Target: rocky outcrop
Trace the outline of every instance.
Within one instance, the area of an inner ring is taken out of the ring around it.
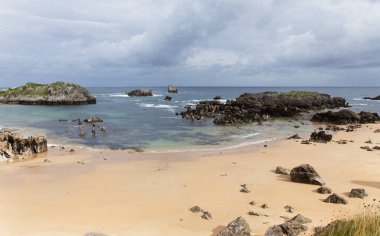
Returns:
[[[12,158],[23,158],[36,153],[42,153],[47,151],[47,141],[46,137],[42,136],[24,138],[20,135],[7,129],[0,131],[0,160],[6,160]]]
[[[268,229],[265,234],[265,236],[286,236],[284,235],[292,236],[296,236],[300,234],[305,231],[307,231],[308,227],[303,224],[305,224],[313,222],[309,219],[299,214],[298,215],[289,220],[282,224],[273,226]]]
[[[247,223],[243,217],[238,217],[238,218],[229,223],[227,227],[218,234],[218,236],[249,236],[251,235],[251,231],[250,227]]]
[[[352,111],[347,109],[344,109],[337,112],[328,111],[323,113],[318,113],[313,116],[312,121],[317,122],[325,122],[337,124],[342,125],[357,123],[363,123],[361,124],[370,123],[374,123],[378,121],[380,121],[380,116],[376,113],[364,112],[356,113]]]
[[[315,92],[295,91],[282,93],[273,92],[255,93],[244,93],[235,100],[229,100],[225,103],[221,103],[217,100],[211,101],[202,101],[194,109],[191,107],[187,109],[187,111],[180,113],[183,119],[184,118],[196,120],[201,120],[207,118],[213,118],[215,124],[221,125],[236,124],[243,124],[253,122],[259,122],[267,120],[271,117],[291,117],[310,110],[330,109],[342,107],[347,105],[344,98],[336,97],[333,98],[326,94],[320,94]]]
[[[328,134],[324,131],[320,131],[318,132],[313,132],[310,137],[310,141],[324,143],[330,142],[332,139],[332,135],[330,134]]]
[[[362,99],[369,100],[380,100],[380,94],[379,96],[373,97],[365,97]]]
[[[168,92],[171,93],[178,93],[178,88],[177,87],[173,85],[169,85],[168,88]]]
[[[90,94],[88,90],[76,84],[61,82],[56,82],[51,84],[44,84],[28,83],[23,86],[0,91],[0,103],[11,104],[38,105],[68,105],[91,104],[96,104],[96,98]]]
[[[150,89],[138,89],[134,90],[127,92],[127,95],[130,96],[153,96],[152,90]]]
[[[307,164],[304,164],[299,166],[292,169],[290,173],[291,179],[294,182],[303,183],[308,184],[319,185],[321,186],[325,184],[324,180],[322,179],[311,165]]]

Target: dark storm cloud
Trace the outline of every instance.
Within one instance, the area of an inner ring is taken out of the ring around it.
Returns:
[[[380,1],[363,1],[345,0],[338,1],[264,0],[247,1],[243,0],[155,0],[124,1],[116,0],[101,1],[79,0],[54,1],[50,0],[2,0],[0,4],[0,82],[5,86],[15,85],[31,80],[42,82],[57,80],[75,81],[87,85],[165,85],[170,82],[185,85],[233,85],[237,86],[254,85],[366,85],[370,86],[379,85],[380,47]]]

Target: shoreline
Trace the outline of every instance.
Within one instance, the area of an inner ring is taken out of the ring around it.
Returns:
[[[351,132],[340,131],[334,134],[333,141],[344,139],[355,141],[344,145],[334,142],[303,145],[298,141],[284,139],[268,143],[266,148],[261,144],[225,151],[169,153],[139,153],[126,150],[98,150],[76,149],[71,153],[69,145],[65,149],[51,148],[47,154],[43,154],[38,157],[0,166],[0,186],[7,190],[0,197],[0,232],[4,235],[83,235],[88,232],[102,232],[108,235],[215,235],[232,220],[240,216],[245,218],[253,231],[251,235],[263,235],[268,227],[285,222],[281,216],[292,217],[299,213],[313,220],[306,235],[311,235],[313,227],[326,225],[334,218],[341,218],[364,211],[363,204],[378,204],[380,193],[379,171],[380,159],[380,151],[370,152],[360,149],[370,137],[374,143],[369,146],[380,145],[380,135],[372,132],[380,128],[380,124],[370,124]],[[315,192],[318,186],[291,182],[287,176],[281,176],[272,172],[278,166],[283,166],[290,169],[301,164],[311,164],[334,191],[348,200],[348,205],[338,205],[321,202],[327,196]],[[364,199],[352,199],[347,197],[347,192],[356,187],[365,188],[370,196]],[[188,209],[196,205],[212,213],[213,220],[205,220]],[[251,193],[240,193],[240,184],[246,184]],[[294,213],[287,213],[284,208],[287,204],[295,208]],[[254,211],[268,216],[249,216],[247,211]],[[24,227],[16,227],[23,218]],[[260,207],[264,203],[268,205],[268,210]],[[250,201],[256,201],[256,206],[249,205]]]

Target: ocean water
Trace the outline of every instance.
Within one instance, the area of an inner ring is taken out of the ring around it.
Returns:
[[[97,99],[97,105],[59,106],[0,105],[0,126],[20,129],[20,133],[29,134],[42,134],[47,135],[50,144],[67,144],[106,148],[134,148],[138,147],[148,151],[198,150],[227,148],[268,141],[297,133],[306,137],[310,132],[316,128],[312,123],[305,121],[303,126],[300,121],[289,119],[282,119],[266,122],[261,125],[255,123],[241,126],[215,126],[211,120],[205,121],[189,121],[174,114],[183,111],[186,105],[193,105],[202,100],[207,100],[219,95],[224,99],[234,99],[245,92],[282,91],[300,90],[315,91],[332,95],[345,97],[355,111],[368,111],[380,113],[380,101],[374,101],[362,100],[363,97],[380,95],[380,88],[288,88],[280,87],[260,88],[248,87],[244,88],[188,87],[180,88],[179,94],[169,94],[173,97],[172,101],[164,101],[164,97],[168,94],[166,88],[153,88],[154,97],[128,97],[125,92],[134,88],[87,88]],[[89,116],[99,116],[105,121],[99,125],[107,127],[107,133],[98,132],[92,136],[90,124],[85,126],[86,135],[80,138],[78,123],[71,120],[84,119]],[[293,126],[300,125],[298,129]]]

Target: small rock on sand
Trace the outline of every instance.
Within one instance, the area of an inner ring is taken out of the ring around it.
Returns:
[[[350,198],[361,198],[361,199],[369,195],[366,193],[365,189],[352,189],[349,195]]]
[[[251,231],[250,227],[247,223],[243,217],[238,217],[238,218],[228,224],[228,226],[220,232],[217,236],[251,236]]]
[[[324,202],[338,204],[346,204],[348,203],[347,200],[340,196],[334,193],[334,194],[331,195],[324,200]]]
[[[290,170],[280,166],[277,166],[275,172],[277,174],[286,175],[290,175]]]
[[[197,213],[202,211],[202,209],[198,206],[194,206],[189,209],[189,210],[194,213]]]
[[[203,215],[200,217],[203,219],[208,220],[212,219],[212,217],[211,213],[207,212],[208,211],[203,211]]]
[[[323,194],[331,194],[332,192],[332,191],[329,187],[323,186],[322,186],[318,188],[317,191],[318,193]]]

